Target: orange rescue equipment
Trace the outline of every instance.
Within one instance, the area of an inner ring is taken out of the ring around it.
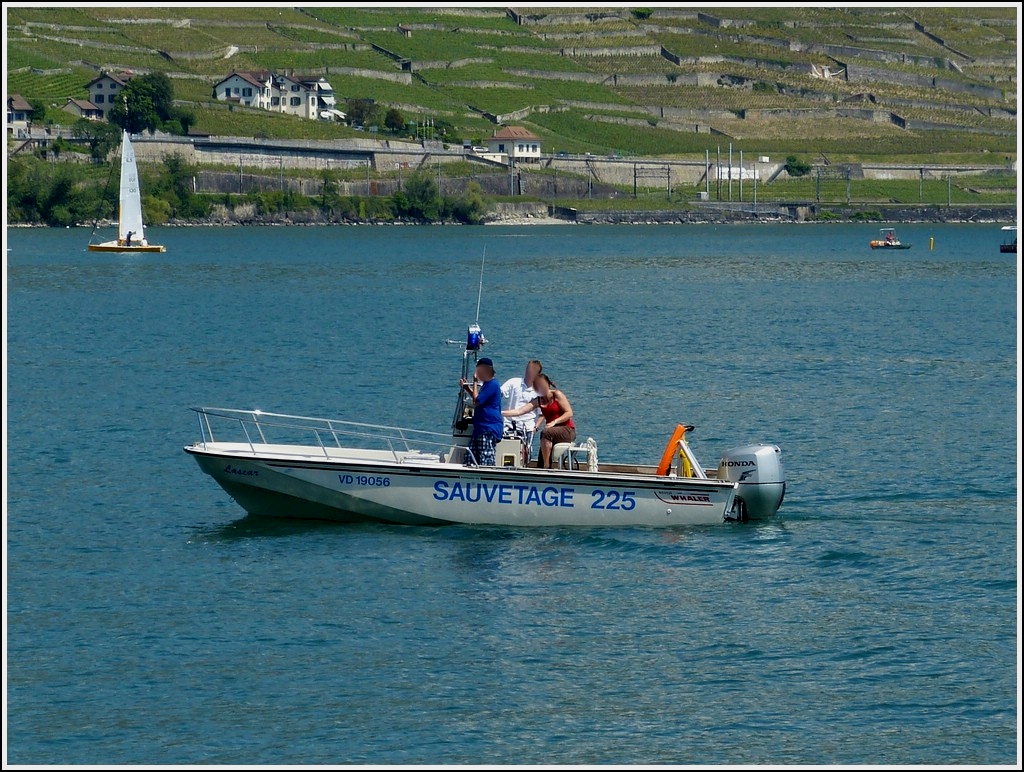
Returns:
[[[680,449],[679,443],[684,439],[685,433],[694,427],[681,424],[677,425],[665,449],[660,462],[656,470],[656,475],[661,476],[667,475],[672,466],[672,462],[676,454]]]

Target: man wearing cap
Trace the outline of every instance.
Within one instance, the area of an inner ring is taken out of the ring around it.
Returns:
[[[501,413],[501,390],[495,378],[495,372],[492,360],[485,357],[478,360],[476,365],[473,384],[468,383],[465,379],[460,379],[461,387],[474,398],[473,432],[470,441],[470,454],[467,464],[471,466],[494,466],[496,462],[495,455],[495,447],[503,433],[503,419]]]

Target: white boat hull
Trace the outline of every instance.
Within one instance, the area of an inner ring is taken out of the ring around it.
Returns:
[[[163,245],[135,244],[128,246],[115,240],[96,244],[88,244],[88,251],[99,252],[137,253],[161,253],[167,251]]]
[[[549,470],[528,468],[470,467],[438,460],[438,455],[412,453],[407,455],[384,453],[374,459],[367,450],[359,453],[363,458],[346,458],[343,448],[259,446],[243,443],[200,442],[183,449],[251,515],[354,522],[370,521],[412,525],[481,524],[512,526],[667,526],[722,523],[731,518],[737,484],[726,480],[571,470]]]

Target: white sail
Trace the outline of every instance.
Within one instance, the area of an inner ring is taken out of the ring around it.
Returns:
[[[122,133],[122,143],[118,239],[127,241],[130,237],[132,244],[144,243],[145,238],[142,214],[141,196],[134,150],[127,132]]]

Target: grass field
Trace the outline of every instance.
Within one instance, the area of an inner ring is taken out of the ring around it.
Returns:
[[[502,114],[530,107],[585,101],[617,106],[620,114],[642,115],[641,107],[660,106],[731,111],[829,107],[856,96],[858,104],[949,127],[932,131],[901,131],[864,120],[711,120],[712,127],[728,140],[795,152],[905,156],[927,150],[937,154],[1015,153],[1016,111],[1018,31],[1016,7],[711,7],[698,10],[733,24],[721,27],[697,17],[697,9],[653,7],[648,14],[626,7],[557,7],[520,9],[530,17],[520,26],[500,7],[357,7],[193,6],[97,7],[7,8],[8,92],[61,105],[69,97],[82,98],[98,66],[194,76],[174,79],[177,97],[194,102],[207,100],[214,84],[234,69],[290,70],[304,74],[344,67],[396,72],[399,65],[368,47],[375,43],[415,62],[456,62],[462,59],[488,60],[461,67],[422,70],[412,84],[335,74],[329,78],[339,98],[372,98],[381,106],[399,105],[446,118],[468,135],[484,133],[473,109]],[[674,155],[693,151],[708,140],[660,126],[626,127],[586,120],[591,110],[529,115],[525,123],[564,149]],[[726,75],[713,87],[611,85],[527,77],[512,70],[670,76],[701,72]],[[838,64],[815,46],[823,44],[867,49],[851,60],[881,73],[868,82],[811,79],[805,65]],[[684,58],[720,54],[733,59],[676,65],[664,57],[616,54],[615,47],[662,46]],[[223,131],[232,125],[221,112],[201,110],[197,129]],[[303,127],[292,136],[333,135],[340,127]],[[273,137],[298,125],[269,120]],[[1013,118],[982,116],[989,108],[1011,109]],[[900,84],[887,74],[918,77],[917,85]],[[252,131],[254,121],[236,114],[235,123]],[[979,86],[1005,90],[1001,97],[979,90]],[[562,48],[598,55],[563,56]],[[505,88],[465,83],[511,83]],[[979,108],[974,114],[950,105]],[[226,59],[231,46],[242,48]]]

